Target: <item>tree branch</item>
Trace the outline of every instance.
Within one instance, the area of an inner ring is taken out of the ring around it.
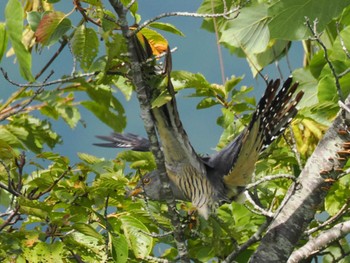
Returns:
[[[332,181],[336,180],[341,173],[341,169],[345,163],[348,156],[341,156],[344,142],[348,142],[350,138],[348,125],[350,121],[350,114],[341,110],[331,126],[319,143],[313,154],[308,160],[300,176],[293,194],[286,201],[284,207],[277,213],[270,226],[260,245],[251,258],[249,262],[286,262],[291,253],[311,220],[312,220],[317,209],[323,202]],[[349,105],[350,95],[347,100],[346,104]]]
[[[237,16],[240,9],[240,7],[237,7],[233,9],[223,13],[215,14],[203,14],[187,12],[172,12],[164,13],[145,21],[144,23],[140,25],[134,30],[129,33],[129,37],[135,35],[141,30],[146,27],[151,23],[166,17],[177,16],[191,17],[198,18],[210,18],[225,17],[231,14],[236,13],[237,13],[236,17]]]
[[[121,28],[122,34],[126,38],[130,57],[132,80],[135,87],[141,110],[141,117],[144,123],[145,129],[151,144],[151,150],[156,159],[157,167],[159,171],[159,177],[162,184],[162,189],[160,189],[166,197],[166,201],[172,224],[174,227],[174,237],[181,262],[189,262],[186,242],[176,208],[176,203],[169,185],[169,180],[167,176],[166,171],[163,153],[160,149],[160,147],[156,133],[155,127],[151,113],[151,107],[147,92],[150,88],[143,76],[141,61],[139,61],[137,48],[132,38],[134,36],[129,29],[127,18],[128,8],[127,10],[119,0],[110,0],[110,3],[116,12],[119,18],[118,22]]]
[[[336,225],[330,229],[322,232],[316,237],[310,240],[303,246],[297,250],[292,253],[287,262],[290,263],[296,263],[308,258],[314,254],[325,248],[335,241],[342,238],[350,232],[350,221],[346,221],[340,223]]]

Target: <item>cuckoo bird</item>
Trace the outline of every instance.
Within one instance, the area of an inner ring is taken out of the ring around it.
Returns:
[[[133,38],[136,49],[136,55],[142,69],[144,79],[149,79],[145,88],[150,102],[165,92],[171,98],[162,104],[151,108],[151,112],[161,144],[171,188],[176,199],[189,200],[203,217],[208,218],[211,210],[218,204],[231,201],[251,182],[256,163],[261,152],[279,136],[297,113],[297,105],[304,94],[301,90],[293,99],[293,95],[297,88],[297,83],[292,84],[292,79],[288,78],[279,89],[280,80],[269,81],[265,92],[258,104],[249,124],[236,138],[220,151],[207,157],[200,157],[193,148],[182,125],[177,108],[174,88],[171,81],[171,55],[169,49],[166,55],[164,70],[160,71],[153,61],[148,63],[153,56],[146,39],[142,46],[138,39]],[[147,139],[131,134],[119,134],[115,133],[110,136],[96,136],[108,142],[94,145],[106,147],[121,147],[128,148],[138,151],[148,151],[151,145]],[[161,184],[158,175],[159,171],[155,170],[144,177],[139,183],[138,188],[142,188],[151,199],[163,199],[160,195]],[[165,82],[165,85],[158,85]]]
[[[224,202],[230,202],[242,192],[245,186],[251,182],[253,172],[260,153],[270,145],[283,131],[297,113],[297,106],[303,95],[302,90],[293,98],[294,93],[298,85],[297,83],[292,84],[292,79],[288,78],[279,90],[280,80],[270,81],[263,96],[260,100],[249,124],[236,138],[220,151],[208,156],[200,157],[194,150],[189,141],[180,121],[174,96],[170,102],[158,108],[151,109],[153,114],[165,157],[167,171],[170,181],[170,186],[173,192],[175,199],[191,201],[201,215],[207,218],[213,205]],[[95,144],[104,147],[127,148],[137,151],[150,151],[150,142],[145,138],[130,133],[124,134],[114,133],[110,136],[96,136],[108,142]],[[133,192],[138,194],[142,189],[149,198],[156,200],[161,200],[160,190],[161,184],[156,170],[147,174],[141,179]]]

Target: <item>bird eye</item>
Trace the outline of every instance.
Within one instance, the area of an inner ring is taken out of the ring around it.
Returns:
[[[144,178],[143,181],[144,184],[146,185],[150,183],[150,178]]]

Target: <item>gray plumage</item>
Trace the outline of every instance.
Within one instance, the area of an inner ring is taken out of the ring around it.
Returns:
[[[250,183],[255,168],[255,164],[261,152],[279,136],[297,113],[296,106],[303,96],[303,92],[299,92],[293,100],[292,96],[297,88],[297,83],[291,85],[293,79],[289,78],[282,86],[279,92],[280,80],[270,81],[264,94],[260,100],[249,124],[236,138],[220,151],[209,156],[203,157],[198,156],[189,141],[186,133],[183,128],[177,111],[175,97],[168,103],[152,110],[164,153],[168,176],[171,182],[170,186],[176,199],[190,200],[203,216],[207,218],[212,207],[218,203],[229,202],[242,192],[245,186]],[[149,150],[150,144],[147,139],[131,134],[124,135],[113,132],[112,136],[97,136],[110,143],[104,144],[95,144],[100,146],[129,148],[134,150],[143,151]],[[146,195],[155,200],[163,199],[160,195],[160,182],[156,170],[146,175],[148,184],[139,183],[138,188],[142,186]],[[173,91],[172,85],[169,89],[171,95]]]

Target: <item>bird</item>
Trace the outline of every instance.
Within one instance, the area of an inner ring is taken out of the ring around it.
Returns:
[[[298,86],[297,82],[293,83],[291,76],[280,87],[280,79],[270,80],[264,94],[260,99],[249,123],[242,132],[220,151],[208,156],[199,156],[192,147],[180,120],[176,105],[176,101],[172,84],[167,85],[173,99],[158,108],[153,108],[152,111],[165,158],[165,162],[171,188],[175,199],[189,201],[197,208],[199,214],[207,219],[215,207],[219,204],[233,202],[251,181],[259,156],[273,141],[281,135],[298,112],[296,107],[302,98],[304,93],[300,91],[293,97]],[[96,136],[107,143],[96,143],[95,145],[104,147],[127,148],[137,151],[150,151],[150,142],[146,138],[130,133],[122,134],[113,132],[110,136]],[[145,195],[154,200],[162,200],[160,193],[161,184],[157,169],[143,176],[133,191],[134,194],[144,191]]]
[[[151,105],[150,110],[162,148],[166,170],[172,191],[176,199],[189,200],[201,216],[207,219],[219,204],[233,201],[245,188],[251,182],[257,160],[261,152],[281,134],[298,112],[296,107],[303,96],[303,91],[299,91],[294,98],[293,96],[298,86],[297,82],[293,82],[291,76],[280,87],[280,79],[270,80],[264,94],[260,99],[249,123],[239,135],[220,151],[209,156],[200,156],[192,146],[180,119],[175,94],[175,90],[171,80],[172,62],[170,47],[168,45],[164,58],[164,65],[161,67],[153,53],[151,46],[146,37],[141,34],[132,36],[129,40],[133,47],[133,64],[137,63],[142,76],[138,76],[137,81],[143,78],[142,88],[145,92],[145,99]],[[125,135],[115,133],[110,136],[99,136],[99,138],[108,142],[94,145],[109,147],[121,147],[144,151],[149,149],[151,143],[146,139],[130,133]],[[159,193],[162,186],[158,174],[159,170],[155,170],[141,179],[136,188],[143,188],[145,193],[152,199],[162,198]],[[151,104],[157,99],[165,95],[167,99],[159,100],[163,103]]]

